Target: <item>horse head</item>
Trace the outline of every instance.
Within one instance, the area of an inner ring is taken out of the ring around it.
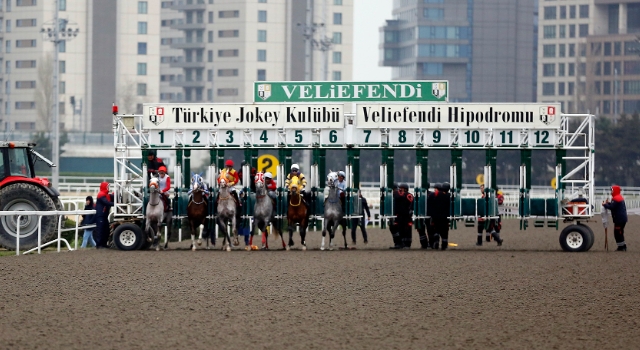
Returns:
[[[192,175],[191,184],[194,192],[195,191],[202,191],[202,190],[204,187],[204,185],[202,177],[200,174],[194,173],[192,171]]]
[[[265,182],[264,173],[260,172],[257,172],[255,176],[255,182],[256,192],[257,192],[264,189],[265,187]]]
[[[159,179],[155,177],[152,177],[150,180],[149,186],[150,192],[158,192],[159,190]]]
[[[337,184],[338,178],[337,173],[330,170],[329,174],[327,176],[327,186],[331,188],[335,187],[336,182]]]
[[[296,177],[294,178],[293,178],[289,186],[289,189],[292,194],[294,194],[298,192],[299,184],[297,177]]]

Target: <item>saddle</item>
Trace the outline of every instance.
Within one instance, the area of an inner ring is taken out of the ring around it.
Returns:
[[[167,212],[172,211],[169,198],[168,198],[163,195],[161,197],[162,203],[163,201],[164,212]]]

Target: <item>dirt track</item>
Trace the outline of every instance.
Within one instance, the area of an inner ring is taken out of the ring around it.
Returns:
[[[563,348],[591,348],[606,349],[637,348],[640,341],[639,275],[640,241],[638,233],[640,218],[633,216],[627,227],[628,253],[604,252],[604,231],[599,223],[592,224],[597,239],[590,253],[561,253],[556,229],[517,230],[517,221],[507,221],[503,230],[504,246],[499,248],[493,243],[475,248],[475,232],[468,227],[451,232],[451,241],[460,245],[443,253],[429,250],[391,251],[385,249],[391,241],[388,231],[373,230],[368,247],[358,244],[358,251],[296,251],[244,252],[201,251],[131,252],[86,250],[79,252],[0,258],[0,290],[3,301],[0,305],[0,348],[168,349],[215,348],[317,349],[324,348],[394,349],[457,348]],[[307,245],[313,249],[320,246],[320,232],[310,232]],[[609,233],[610,250],[614,250],[613,234]],[[172,247],[189,248],[186,241]],[[413,246],[418,246],[415,230]],[[299,248],[299,235],[293,237]]]

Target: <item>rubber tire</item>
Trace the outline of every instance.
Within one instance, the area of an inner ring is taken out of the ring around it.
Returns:
[[[582,251],[589,251],[592,247],[595,241],[595,235],[592,229],[588,226],[583,224],[578,224],[587,230],[589,235],[589,241],[584,250]]]
[[[0,190],[0,210],[4,211],[19,210],[53,211],[58,210],[59,199],[54,199],[44,190],[35,184],[27,183],[15,183],[6,186]],[[36,247],[38,242],[38,217],[34,215],[22,217],[21,219],[27,227],[26,231],[21,228],[20,251],[27,250]],[[16,236],[16,228],[15,221],[18,217],[10,216],[2,216],[0,219],[0,245],[8,249],[15,250]],[[50,241],[57,237],[57,226],[58,216],[43,216],[41,223],[41,232],[42,244]]]
[[[569,225],[563,229],[561,233],[559,238],[559,242],[563,250],[569,252],[579,252],[586,251],[585,249],[587,248],[589,243],[592,239],[591,238],[591,232],[583,225]],[[577,247],[570,247],[567,243],[567,238],[569,234],[575,232],[577,232],[582,238],[582,244]]]
[[[116,247],[120,250],[127,251],[137,250],[143,245],[143,241],[145,241],[142,229],[138,225],[131,223],[124,223],[115,228],[113,235],[113,242]],[[127,240],[123,242],[123,240],[132,237],[134,238],[133,242]],[[126,236],[122,237],[123,233]]]

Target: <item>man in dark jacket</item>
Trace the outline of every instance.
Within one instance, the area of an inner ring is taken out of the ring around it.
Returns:
[[[368,244],[368,239],[366,230],[366,226],[365,222],[371,220],[371,216],[368,204],[366,198],[365,199],[360,192],[359,197],[361,201],[362,208],[359,214],[363,216],[360,218],[352,218],[352,225],[351,232],[352,242],[355,246],[356,242],[356,231],[358,226],[360,226],[363,236],[364,244]],[[365,220],[365,212],[366,212],[368,220]]]
[[[167,166],[163,163],[162,159],[156,157],[156,151],[154,150],[149,150],[147,154],[147,165],[148,179],[150,179],[151,178],[153,174],[157,173],[160,166]]]
[[[438,243],[438,238],[441,238],[441,250],[446,250],[448,246],[448,237],[449,225],[450,207],[451,197],[449,193],[450,188],[450,184],[445,182],[435,191],[433,199],[434,211],[431,217],[434,233],[434,240],[432,243],[432,248],[437,249]]]
[[[412,234],[411,230],[413,224],[412,220],[413,212],[413,195],[408,192],[408,184],[404,183],[399,185],[398,191],[394,193],[394,209],[393,213],[395,217],[394,224],[396,227],[395,232],[397,232],[400,239],[400,242],[393,247],[396,249],[410,249],[412,241]]]
[[[114,205],[113,200],[113,196],[109,189],[109,182],[102,182],[100,186],[100,190],[97,196],[95,223],[96,225],[95,231],[96,245],[96,249],[108,248],[107,243],[110,232],[109,221],[108,217],[111,207]]]
[[[623,196],[621,194],[621,190],[620,186],[614,185],[611,187],[612,201],[607,200],[603,203],[603,207],[610,210],[612,219],[614,224],[614,237],[618,246],[617,251],[626,251],[627,249],[626,243],[624,237],[624,228],[628,220],[626,206]]]
[[[420,244],[422,249],[426,249],[430,247],[429,241],[433,235],[432,228],[430,224],[430,219],[419,219],[420,223],[419,227],[417,229],[419,236]],[[433,192],[428,190],[429,188],[429,182],[426,185],[427,190],[426,190],[424,195],[427,196],[427,206],[428,206],[430,198],[433,196]],[[427,215],[429,215],[429,207],[427,207],[427,211]]]

